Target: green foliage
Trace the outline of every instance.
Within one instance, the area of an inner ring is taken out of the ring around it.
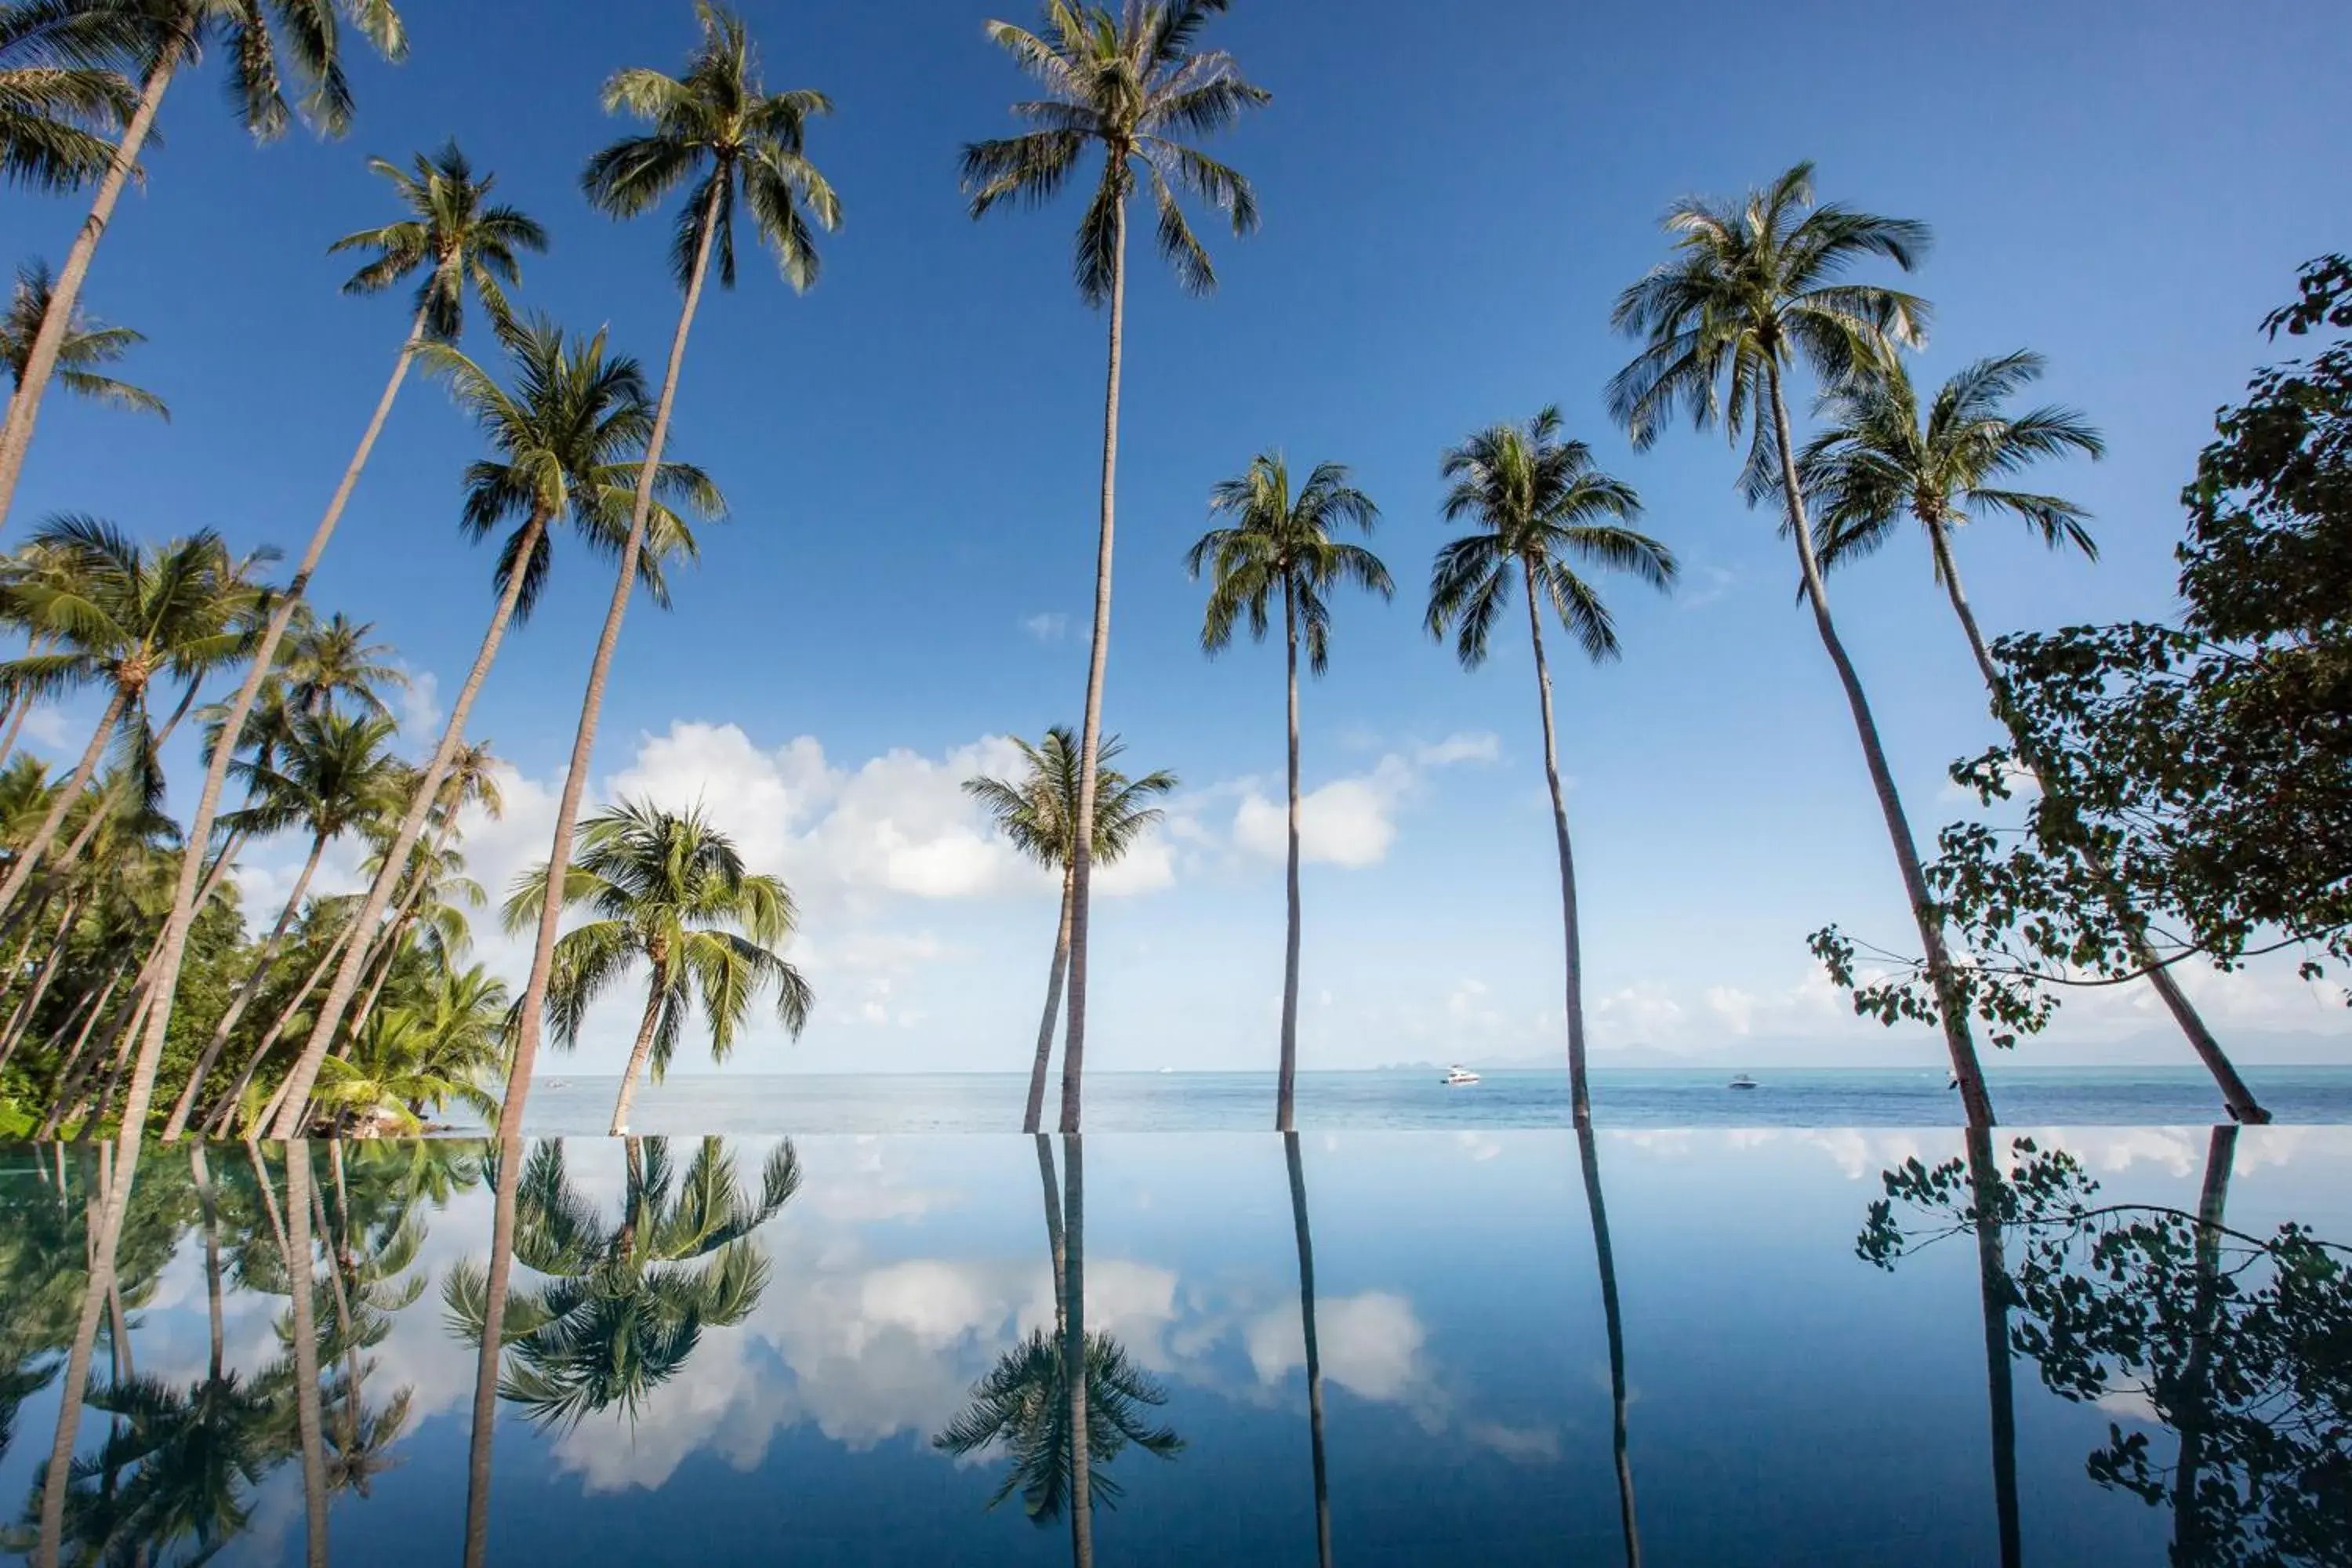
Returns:
[[[145,338],[139,331],[87,318],[77,310],[58,348],[54,375],[63,390],[130,411],[150,413],[169,421],[168,408],[161,398],[139,386],[104,375],[93,367],[114,363]],[[20,265],[6,311],[0,315],[0,366],[9,371],[11,388],[21,387],[33,343],[52,302],[53,281],[46,261],[36,260]]]
[[[1213,582],[1202,634],[1202,649],[1213,656],[1229,645],[1235,627],[1245,616],[1253,638],[1263,641],[1271,626],[1271,603],[1278,594],[1284,604],[1286,632],[1303,637],[1311,671],[1318,675],[1328,668],[1330,589],[1349,583],[1390,599],[1394,586],[1384,565],[1369,549],[1331,538],[1333,529],[1351,525],[1370,533],[1379,512],[1370,497],[1349,484],[1344,465],[1318,463],[1294,498],[1286,461],[1276,452],[1256,456],[1244,475],[1220,481],[1212,491],[1211,510],[1234,521],[1205,533],[1187,553],[1187,570],[1196,581],[1206,567]]]
[[[962,781],[963,791],[982,805],[1002,832],[1022,854],[1053,869],[1066,869],[1075,857],[1082,747],[1069,726],[1051,726],[1040,745],[1013,737],[1026,766],[1022,778],[1010,780],[981,775]],[[1118,735],[1110,735],[1098,745],[1092,856],[1094,864],[1106,865],[1119,859],[1143,832],[1161,819],[1161,809],[1148,803],[1178,788],[1178,776],[1164,769],[1133,779],[1109,764],[1125,750]]]

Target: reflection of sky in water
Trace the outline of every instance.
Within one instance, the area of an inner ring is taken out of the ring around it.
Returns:
[[[1003,1351],[1054,1317],[1039,1170],[1025,1139],[805,1139],[802,1192],[761,1233],[771,1282],[741,1326],[712,1331],[629,1427],[608,1414],[547,1434],[509,1415],[499,1430],[492,1542],[507,1557],[647,1562],[778,1556],[821,1562],[1066,1560],[1066,1531],[980,1510],[1001,1471],[996,1456],[950,1461],[929,1444]],[[1993,1556],[1983,1344],[1973,1251],[1965,1238],[1929,1248],[1885,1274],[1856,1259],[1852,1244],[1884,1166],[1958,1152],[1947,1131],[1605,1132],[1598,1139],[1625,1327],[1633,1458],[1646,1554],[1652,1562],[1983,1563]],[[1576,1145],[1566,1133],[1489,1131],[1449,1134],[1310,1133],[1301,1139],[1316,1262],[1336,1562],[1617,1560],[1620,1554],[1606,1341]],[[1278,1139],[1242,1135],[1093,1137],[1085,1147],[1087,1317],[1170,1390],[1162,1417],[1187,1439],[1172,1464],[1130,1450],[1114,1468],[1126,1495],[1096,1526],[1101,1562],[1312,1561],[1315,1543],[1291,1193]],[[413,1385],[415,1412],[400,1466],[331,1516],[338,1563],[453,1558],[462,1521],[473,1351],[446,1329],[437,1283],[451,1262],[488,1253],[491,1205],[478,1188],[433,1216],[420,1265],[436,1282],[376,1351],[371,1394]],[[2084,1453],[2147,1410],[2122,1394],[2095,1408],[2056,1400],[2021,1362],[2016,1377],[2021,1515],[2031,1560],[2161,1561],[2168,1517],[2085,1479]],[[2352,1236],[2352,1131],[2251,1129],[2240,1138],[2228,1220],[2258,1235],[2292,1217],[2331,1237]],[[2032,1134],[2075,1152],[2115,1199],[2196,1207],[2206,1131],[2106,1128]],[[202,1252],[191,1237],[164,1273],[132,1336],[139,1371],[183,1384],[202,1374],[207,1351]],[[291,1464],[264,1484],[250,1532],[222,1562],[299,1560],[303,1504]],[[231,1363],[252,1369],[277,1356],[279,1298],[231,1296],[226,1329]],[[56,1415],[53,1391],[26,1403],[0,1470],[0,1497],[26,1498]],[[574,1188],[615,1218],[625,1175],[619,1144],[583,1139],[568,1146]],[[732,1144],[749,1183],[767,1145]],[[160,1179],[173,1157],[151,1150],[140,1180]],[[81,1426],[87,1453],[106,1425],[93,1410]]]

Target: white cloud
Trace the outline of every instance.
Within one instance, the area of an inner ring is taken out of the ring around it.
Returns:
[[[406,671],[408,683],[398,690],[396,708],[400,736],[412,748],[429,748],[438,742],[446,714],[438,700],[437,677],[430,670]]]
[[[1465,731],[1454,733],[1433,744],[1422,746],[1413,753],[1416,763],[1424,768],[1443,767],[1466,762],[1487,763],[1495,763],[1499,755],[1499,739],[1493,731]]]
[[[1039,643],[1050,644],[1061,641],[1066,634],[1069,618],[1066,614],[1056,612],[1045,612],[1024,617],[1020,623],[1021,629]]]
[[[50,750],[65,750],[68,744],[63,712],[55,707],[44,705],[31,709],[26,716],[20,733],[26,739]]]

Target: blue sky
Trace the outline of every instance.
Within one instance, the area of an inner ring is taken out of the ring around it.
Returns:
[[[1307,1066],[1533,1053],[1558,1039],[1557,912],[1529,669],[1517,642],[1468,675],[1418,631],[1444,447],[1475,427],[1558,402],[1685,562],[1672,601],[1614,584],[1625,661],[1558,670],[1598,1043],[1774,1055],[1784,1036],[1933,1052],[1843,1021],[1812,973],[1802,937],[1825,921],[1895,940],[1906,922],[1841,700],[1791,595],[1786,548],[1731,492],[1736,461],[1720,438],[1675,435],[1637,457],[1604,420],[1600,388],[1630,351],[1605,325],[1614,293],[1662,254],[1655,216],[1675,194],[1738,189],[1811,156],[1826,195],[1932,223],[1937,247],[1913,284],[1938,307],[1923,379],[2021,345],[2050,357],[2049,395],[2084,407],[2107,433],[2109,458],[2044,476],[2096,511],[2103,562],[2062,560],[1995,526],[1961,544],[1973,597],[1993,629],[2162,613],[2169,599],[2179,489],[2220,405],[2265,352],[2253,328],[2306,257],[2341,245],[2352,26],[2315,11],[2003,5],[1895,16],[1884,6],[1658,4],[1601,18],[1529,0],[1480,6],[1472,28],[1433,7],[1239,5],[1213,31],[1276,100],[1215,149],[1256,182],[1264,231],[1213,241],[1223,287],[1191,300],[1139,249],[1129,311],[1110,726],[1186,782],[1171,823],[1099,916],[1098,1062],[1249,1067],[1269,1060],[1279,981],[1280,875],[1259,829],[1280,792],[1281,686],[1276,650],[1196,651],[1202,590],[1180,568],[1211,484],[1265,447],[1349,463],[1378,502],[1399,602],[1341,604],[1330,676],[1306,693],[1307,783],[1327,795],[1307,889]],[[971,223],[954,184],[957,146],[1003,131],[1022,83],[962,0],[856,7],[747,4],[772,86],[820,86],[838,105],[810,142],[846,209],[816,289],[796,298],[759,264],[703,308],[679,400],[677,451],[709,467],[735,504],[667,616],[635,607],[606,707],[596,786],[700,797],[802,892],[818,1019],[797,1049],[754,1041],[762,1065],[1012,1068],[1025,1060],[1052,926],[1051,895],[977,837],[954,781],[1079,708],[1092,559],[1103,328],[1067,282],[1072,205]],[[129,372],[172,400],[172,426],[50,402],[14,519],[87,510],[153,536],[214,525],[241,542],[299,544],[346,458],[405,321],[400,299],[344,299],[329,240],[388,216],[367,154],[402,159],[452,134],[554,234],[519,299],[657,364],[674,315],[663,220],[613,225],[577,195],[579,163],[623,129],[597,110],[597,84],[620,65],[675,66],[693,40],[689,6],[408,4],[409,64],[359,63],[353,134],[253,149],[223,110],[216,63],[173,88],[148,189],[127,199],[88,288],[89,308],[150,334]],[[436,387],[411,386],[316,584],[320,603],[373,620],[415,668],[454,686],[488,611],[488,557],[458,540],[453,502],[477,438]],[[1942,768],[1992,739],[1963,647],[1909,540],[1832,584],[1924,839],[1958,811]],[[509,821],[476,835],[477,869],[496,884],[538,856],[608,578],[570,556],[541,613],[502,655],[474,725],[518,770]],[[2344,1010],[2270,970],[2210,991],[2232,1027],[2342,1031]],[[79,207],[9,195],[8,253],[62,255]],[[2113,995],[2062,1026],[2085,1038],[2153,1026],[2138,998]],[[296,856],[282,845],[256,857],[257,904]],[[582,1068],[616,1061],[618,1019],[594,1029]]]

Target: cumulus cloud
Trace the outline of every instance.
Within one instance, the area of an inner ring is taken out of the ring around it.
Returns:
[[[1302,861],[1362,868],[1383,861],[1397,835],[1396,814],[1423,792],[1427,772],[1466,763],[1491,763],[1498,754],[1498,741],[1492,732],[1458,732],[1439,742],[1384,754],[1369,773],[1339,779],[1302,793],[1300,799],[1300,850]],[[1233,787],[1239,796],[1231,826],[1234,846],[1249,856],[1277,862],[1287,858],[1287,805],[1251,780]]]

